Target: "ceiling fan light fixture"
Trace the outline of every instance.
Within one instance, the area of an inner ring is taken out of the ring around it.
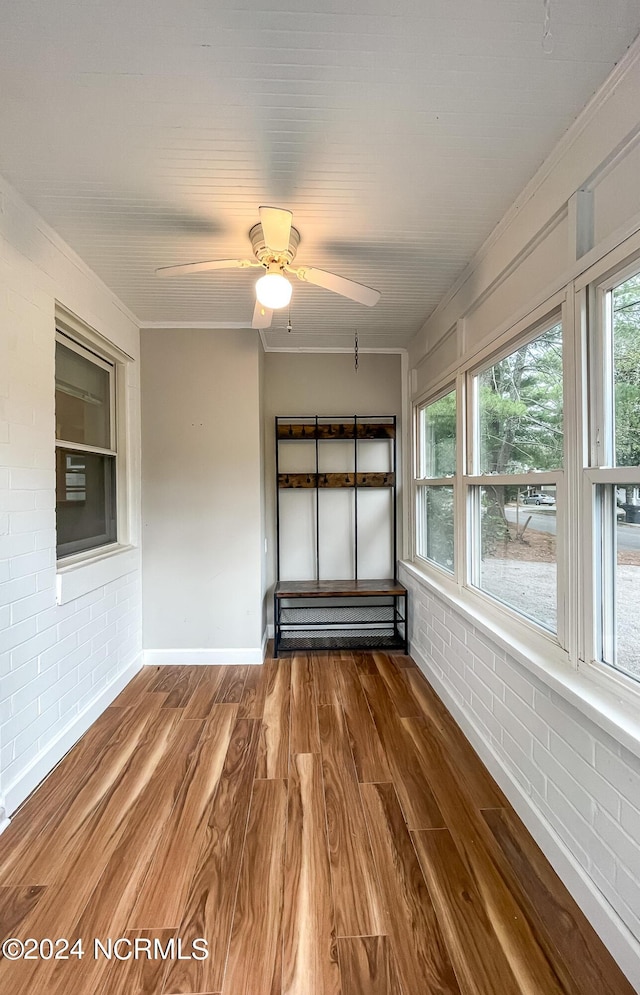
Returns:
[[[256,282],[256,294],[258,302],[264,307],[273,310],[284,308],[290,303],[292,292],[292,285],[282,274],[278,265],[271,264],[267,273]]]

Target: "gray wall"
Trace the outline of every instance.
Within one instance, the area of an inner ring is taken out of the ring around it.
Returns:
[[[259,338],[251,330],[145,330],[141,340],[142,406],[143,616],[144,649],[190,649],[260,648],[262,636],[262,600],[263,516],[261,508]]]
[[[275,450],[274,419],[276,415],[371,415],[394,414],[399,418],[397,456],[400,471],[400,451],[402,399],[401,382],[401,356],[396,354],[360,354],[358,373],[354,369],[353,355],[347,354],[267,353],[265,357],[264,411],[266,509],[266,520],[268,547],[267,570],[267,605],[270,622],[272,618],[271,595],[276,573],[275,540]]]

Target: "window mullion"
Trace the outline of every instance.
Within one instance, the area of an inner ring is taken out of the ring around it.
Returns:
[[[78,443],[61,440],[56,439],[55,444],[57,448],[82,452],[93,453],[100,455],[113,456],[113,457],[117,456],[117,451],[113,449],[104,448]]]

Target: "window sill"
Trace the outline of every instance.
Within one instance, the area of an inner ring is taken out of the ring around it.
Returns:
[[[541,682],[566,700],[596,725],[640,759],[640,720],[639,715],[640,689],[625,686],[618,680],[613,681],[610,688],[604,687],[602,677],[596,680],[591,672],[577,670],[569,664],[568,656],[554,640],[531,630],[524,624],[501,617],[501,613],[485,611],[472,592],[427,573],[412,562],[401,560],[401,565],[413,579],[428,591],[437,595],[495,644],[505,651]]]
[[[81,554],[58,562],[56,581],[56,600],[58,605],[66,604],[135,571],[139,565],[139,550],[132,546],[116,546],[102,552],[94,552],[93,555]]]

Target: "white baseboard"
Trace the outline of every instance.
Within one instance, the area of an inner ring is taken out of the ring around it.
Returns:
[[[115,680],[102,690],[96,699],[79,714],[73,720],[52,742],[45,747],[19,777],[5,790],[5,799],[6,813],[10,816],[37,786],[53,769],[56,765],[133,678],[142,667],[142,658],[140,654],[129,667],[117,676]],[[7,826],[3,822],[0,832]]]
[[[2,821],[0,821],[0,836],[4,831],[10,824],[10,819],[6,817],[3,817]]]
[[[143,651],[144,664],[158,666],[187,665],[258,665],[262,664],[264,656],[262,647],[254,648],[232,648],[228,649],[208,648],[186,649],[147,649]]]
[[[415,645],[410,645],[410,654],[417,663],[426,678],[441,698],[489,771],[494,778],[568,890],[633,986],[640,977],[640,944],[558,835],[487,742],[468,715],[451,695],[440,677],[432,668],[426,658]]]

